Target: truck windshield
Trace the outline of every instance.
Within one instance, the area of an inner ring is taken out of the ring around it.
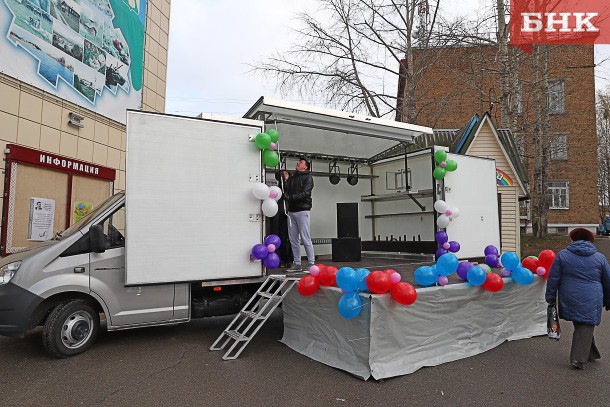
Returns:
[[[119,193],[110,197],[90,213],[71,226],[67,229],[62,232],[58,232],[54,239],[59,240],[63,238],[71,235],[80,229],[83,225],[87,224],[90,220],[94,218],[100,213],[104,211],[113,204],[125,194]]]

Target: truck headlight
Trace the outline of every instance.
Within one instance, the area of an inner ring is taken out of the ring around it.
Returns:
[[[22,263],[21,261],[15,261],[17,262],[10,263],[5,265],[0,268],[0,285],[8,283],[13,277]]]

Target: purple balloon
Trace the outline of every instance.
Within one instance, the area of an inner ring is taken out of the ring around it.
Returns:
[[[496,247],[492,245],[488,245],[484,250],[484,253],[486,256],[492,254],[498,256],[499,252],[497,248]]]
[[[470,268],[474,267],[474,265],[469,262],[466,261],[464,262],[459,263],[457,271],[458,276],[462,279],[462,280],[467,281],[467,273]]]
[[[454,253],[459,251],[460,249],[460,245],[458,242],[454,241],[450,241],[449,244],[450,246],[448,250],[450,251],[448,252],[452,252]]]
[[[436,233],[435,238],[436,242],[441,245],[448,241],[448,236],[446,232],[444,231],[440,231]]]
[[[264,266],[268,269],[275,269],[279,266],[280,262],[280,258],[279,257],[276,253],[272,252],[273,253],[268,253],[267,257],[264,258],[262,262]]]
[[[449,252],[442,247],[441,247],[439,248],[438,248],[435,254],[436,259],[441,258],[439,257],[445,254]]]
[[[511,275],[511,271],[506,269],[507,268],[502,268],[500,272],[500,275],[503,277],[507,277]]]
[[[267,236],[264,241],[265,246],[271,244],[275,245],[276,248],[279,248],[281,244],[281,240],[279,236],[273,234],[268,236]]]
[[[489,254],[485,256],[485,263],[489,266],[493,268],[497,267],[498,265],[498,256],[493,254]]]
[[[252,248],[251,252],[252,256],[259,260],[263,259],[267,257],[269,253],[266,245],[262,244],[257,244]]]

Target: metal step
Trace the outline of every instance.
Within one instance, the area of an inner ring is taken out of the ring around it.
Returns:
[[[248,341],[250,338],[246,336],[243,336],[242,334],[235,330],[229,330],[224,332],[225,334],[235,340],[240,341]]]

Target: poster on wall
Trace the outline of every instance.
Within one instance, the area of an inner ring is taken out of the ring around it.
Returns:
[[[73,223],[75,223],[79,221],[87,215],[92,211],[92,205],[91,203],[79,202],[75,202],[74,207],[72,222]]]
[[[28,240],[33,241],[45,241],[53,238],[54,215],[55,211],[55,201],[51,199],[40,198],[36,197],[30,197],[30,204],[28,230]]]
[[[146,0],[0,0],[0,72],[6,74],[117,121],[125,123],[127,109],[137,109],[141,107]]]

